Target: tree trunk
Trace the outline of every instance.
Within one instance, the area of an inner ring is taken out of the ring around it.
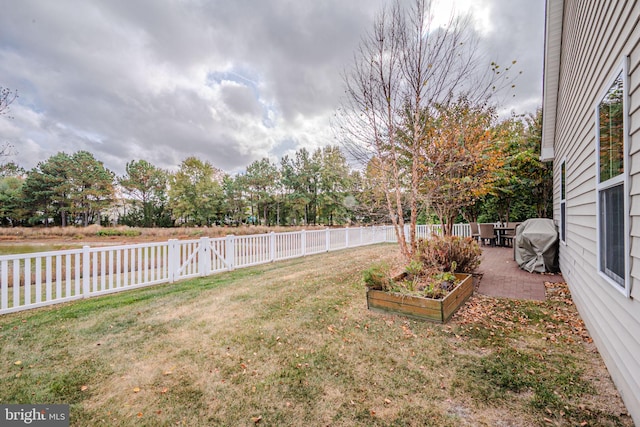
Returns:
[[[455,219],[455,216],[450,216],[446,218],[446,222],[443,226],[443,233],[445,236],[449,236],[453,235],[453,227]]]

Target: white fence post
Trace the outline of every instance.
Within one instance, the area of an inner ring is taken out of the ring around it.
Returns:
[[[325,232],[326,252],[329,252],[330,250],[330,229],[326,227]]]
[[[179,253],[177,250],[177,239],[171,239],[168,241],[167,254],[167,274],[169,283],[173,283],[175,280],[175,275],[177,268],[179,264]]]
[[[269,239],[270,247],[270,257],[269,255],[270,262],[274,262],[275,261],[276,251],[276,243],[275,232],[271,231],[273,232],[270,232],[270,241]]]
[[[87,299],[90,295],[90,280],[91,276],[90,261],[90,251],[89,253],[90,246],[83,246],[83,270],[82,275],[83,293],[83,297]]]
[[[228,271],[234,270],[235,264],[235,235],[227,235],[225,239],[225,253],[226,251],[225,258],[226,263]]]
[[[1,302],[0,305],[0,309],[6,310],[8,307],[8,261],[3,261],[0,265],[0,298]],[[37,295],[41,295],[38,292]]]
[[[345,247],[348,248],[349,246],[349,226],[345,227]]]
[[[210,243],[208,237],[200,237],[200,244],[198,250],[198,263],[199,273],[201,277],[203,277],[209,274],[211,269],[210,264]]]
[[[306,256],[306,230],[302,230],[301,233],[301,246],[302,246],[301,250],[302,256]]]

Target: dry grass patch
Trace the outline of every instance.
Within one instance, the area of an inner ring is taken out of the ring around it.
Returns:
[[[592,383],[610,384],[609,377],[595,378],[587,372],[603,365],[596,352],[580,338],[570,342],[548,340],[546,329],[530,319],[538,314],[543,323],[552,321],[556,302],[510,305],[509,300],[474,298],[453,322],[445,326],[368,312],[361,272],[396,251],[393,245],[380,245],[309,257],[187,281],[0,317],[0,368],[0,402],[71,403],[73,425],[210,425],[425,425],[444,426],[479,425],[546,425],[545,417],[558,425],[575,425],[585,420],[591,425],[631,425],[618,401],[600,395],[612,391]],[[555,369],[560,362],[580,392],[550,377],[544,390],[555,390],[560,396],[556,400],[540,401],[541,387],[525,383],[512,390],[508,381],[476,368],[499,372],[501,366],[534,371]],[[502,304],[512,313],[496,323],[500,326],[526,315],[531,321],[523,326],[496,330],[490,320],[480,315],[464,318],[462,313],[499,311]],[[501,390],[488,402],[484,394],[492,388]],[[516,356],[543,353],[544,360]],[[496,354],[510,356],[497,363]],[[581,411],[578,402],[586,402],[587,408]]]
[[[288,232],[292,231],[322,229],[327,228],[323,226],[307,226],[303,227],[295,226],[287,227],[277,226],[273,227],[259,226],[224,227],[225,226],[197,227],[149,228],[120,226],[116,227],[104,227],[97,225],[92,225],[85,227],[78,227],[74,226],[62,227],[0,227],[0,242],[13,243],[28,241],[46,242],[51,241],[88,241],[117,243],[124,242],[164,241],[170,239],[196,239],[202,237],[222,237],[230,234],[243,235],[262,234],[272,232]]]

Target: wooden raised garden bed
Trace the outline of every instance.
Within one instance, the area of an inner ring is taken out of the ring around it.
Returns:
[[[473,276],[469,274],[456,274],[456,276],[461,282],[449,293],[443,299],[434,299],[425,297],[409,296],[396,293],[390,293],[383,291],[367,289],[367,305],[370,310],[399,314],[414,318],[428,320],[443,323],[445,323],[472,294],[474,289],[473,280]]]

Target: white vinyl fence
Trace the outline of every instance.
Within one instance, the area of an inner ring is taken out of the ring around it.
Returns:
[[[293,258],[365,245],[397,241],[393,226],[379,226],[290,232],[215,238],[202,237],[196,240],[171,240],[165,242],[91,248],[87,245],[80,249],[0,256],[0,314],[8,313],[162,283],[166,283],[188,278],[201,277],[220,272]],[[424,225],[417,228],[417,238],[426,238],[433,233],[441,233],[440,225]],[[469,224],[455,224],[454,235],[470,236]]]

